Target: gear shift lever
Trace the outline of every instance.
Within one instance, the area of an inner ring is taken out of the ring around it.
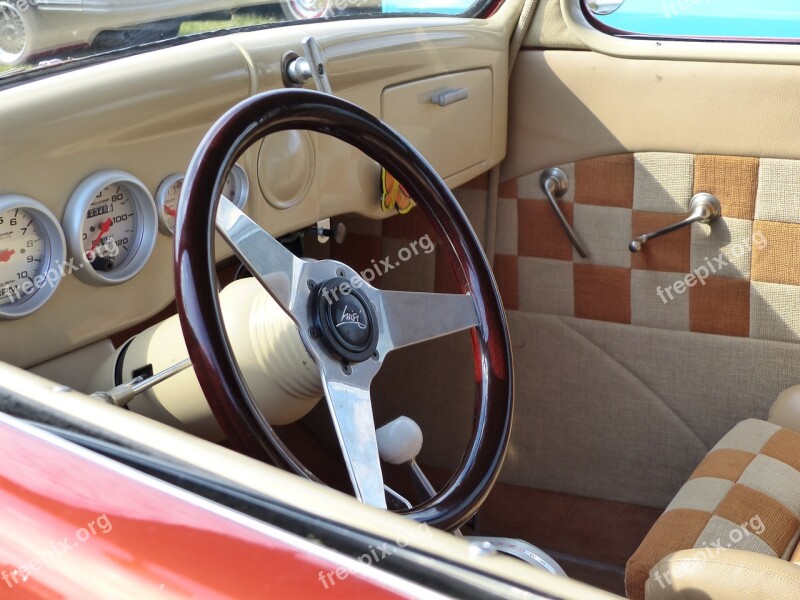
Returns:
[[[381,459],[388,463],[398,465],[407,464],[411,470],[412,480],[420,496],[426,500],[435,495],[436,491],[417,463],[416,458],[421,450],[423,441],[422,431],[416,422],[408,417],[402,416],[379,428],[376,433],[379,452]]]
[[[402,416],[376,430],[380,458],[387,463],[398,465],[406,464],[410,467],[413,481],[418,493],[424,500],[435,495],[435,490],[415,460],[422,448],[423,434],[417,423],[408,417]],[[524,541],[506,538],[470,536],[466,538],[480,552],[492,554],[498,552],[510,555],[539,569],[561,576],[566,576],[563,570],[553,558],[537,547]],[[453,534],[463,537],[458,529]]]

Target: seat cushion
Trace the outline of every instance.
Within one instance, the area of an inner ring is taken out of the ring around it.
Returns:
[[[628,562],[626,570],[626,591],[629,598],[640,599],[645,598],[645,585],[651,570],[660,560],[673,552],[695,548],[703,552],[707,558],[713,559],[725,548],[749,551],[787,560],[791,558],[800,536],[800,433],[763,421],[752,419],[738,424],[710,451],[672,501]]]

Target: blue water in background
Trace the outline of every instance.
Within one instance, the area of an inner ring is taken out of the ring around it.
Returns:
[[[756,38],[800,38],[800,1],[796,0],[626,0],[618,10],[609,15],[595,17],[602,23],[627,32],[669,36],[686,36]]]
[[[385,0],[381,3],[382,13],[430,13],[455,15],[462,14],[474,4],[475,0]]]

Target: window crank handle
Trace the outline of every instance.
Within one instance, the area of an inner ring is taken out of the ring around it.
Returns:
[[[721,205],[716,197],[707,193],[699,193],[692,198],[690,205],[690,215],[685,219],[677,223],[668,226],[654,232],[645,234],[637,237],[630,243],[629,248],[632,253],[636,253],[641,252],[645,244],[649,241],[653,239],[681,229],[695,223],[711,224],[721,216]]]

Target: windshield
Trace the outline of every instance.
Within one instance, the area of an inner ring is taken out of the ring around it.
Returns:
[[[247,28],[260,28],[307,20],[378,17],[416,14],[472,16],[489,2],[485,0],[271,0],[266,2],[262,0],[0,0],[0,78],[35,67],[43,68],[115,51],[138,51],[147,45],[176,43],[194,37]]]

